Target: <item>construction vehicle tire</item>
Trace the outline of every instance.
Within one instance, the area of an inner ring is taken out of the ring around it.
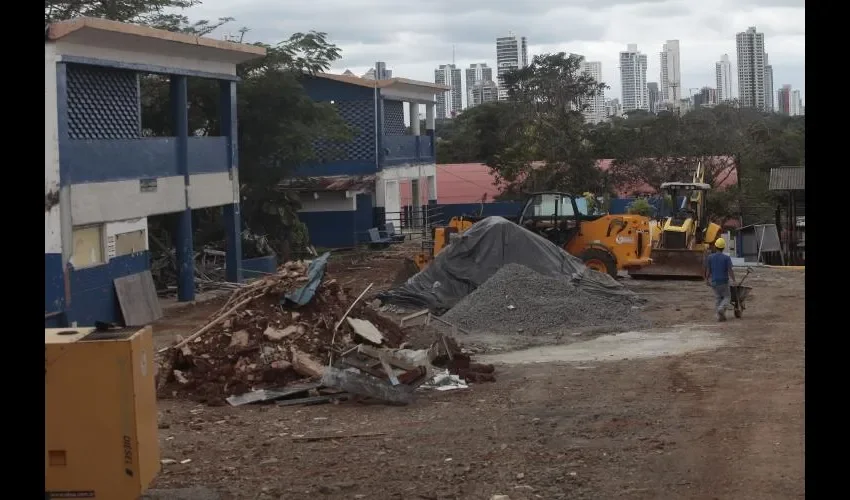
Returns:
[[[585,251],[579,256],[587,267],[595,271],[606,273],[615,278],[617,277],[617,268],[616,261],[612,255],[604,250],[591,248]]]

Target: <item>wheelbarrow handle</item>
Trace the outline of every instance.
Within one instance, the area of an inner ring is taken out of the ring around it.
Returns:
[[[752,272],[752,268],[748,267],[746,272],[744,276],[738,284],[738,286],[744,285],[743,284],[744,282],[751,273]]]

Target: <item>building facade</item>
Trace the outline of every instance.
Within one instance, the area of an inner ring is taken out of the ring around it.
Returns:
[[[493,102],[498,100],[498,88],[495,82],[491,81],[479,81],[470,89],[467,97],[468,106],[469,108],[489,102]]]
[[[733,100],[734,98],[732,87],[732,66],[728,54],[723,54],[720,59],[715,65],[716,81],[716,86],[719,102],[724,102]]]
[[[776,108],[774,98],[775,94],[774,93],[773,70],[772,65],[769,64],[768,54],[764,53],[765,68],[764,81],[765,103],[764,111],[773,112]]]
[[[777,91],[777,112],[788,116],[792,116],[792,92],[791,85],[785,84],[787,85],[783,85],[781,89]]]
[[[620,52],[620,59],[619,57],[622,92],[622,111],[625,112],[638,109],[649,111],[648,98],[648,92],[646,83],[647,61],[647,56],[639,52],[636,44],[628,44],[626,51]]]
[[[791,90],[790,108],[790,112],[791,116],[799,116],[804,115],[804,108],[801,96],[800,90]]]
[[[656,82],[647,82],[647,92],[649,103],[649,111],[654,114],[658,112],[660,108],[660,102],[661,100],[660,95],[659,84]]]
[[[712,107],[718,104],[718,94],[716,89],[708,87],[704,87],[699,90],[699,92],[693,96],[693,108],[706,107]]]
[[[497,82],[498,86],[498,100],[507,100],[508,94],[504,81],[504,74],[509,71],[528,66],[528,46],[526,37],[517,37],[511,33],[506,37],[500,37],[496,39]]]
[[[462,99],[463,97],[461,75],[461,70],[453,64],[441,65],[435,70],[435,84],[447,86],[450,89],[437,95],[437,117],[441,119],[446,118],[452,118],[462,111]]]
[[[668,40],[663,46],[660,55],[660,64],[661,68],[660,79],[660,89],[662,98],[665,102],[676,103],[681,99],[681,79],[680,56],[680,45],[678,40]]]
[[[479,63],[477,64],[471,64],[465,71],[465,87],[467,99],[467,107],[471,107],[475,105],[470,97],[473,87],[480,82],[493,82],[493,68],[488,67],[486,63]]]
[[[585,119],[588,123],[595,124],[604,121],[606,116],[605,109],[605,99],[604,92],[600,91],[597,95],[591,98],[585,103],[587,107],[583,112]],[[581,67],[582,72],[592,77],[597,82],[602,83],[602,75],[601,62],[597,61],[583,61]]]
[[[411,190],[420,207],[436,201],[436,156],[434,132],[437,100],[436,96],[449,90],[448,86],[400,78],[373,80],[322,73],[304,77],[302,84],[310,97],[317,102],[333,102],[344,121],[353,129],[354,139],[348,143],[315,145],[320,157],[313,163],[300,167],[291,178],[281,183],[280,189],[285,190],[300,201],[299,218],[308,228],[312,244],[321,247],[349,247],[368,240],[368,229],[390,223],[401,229],[401,190]],[[421,107],[425,107],[425,130],[421,131],[419,117]],[[412,118],[409,125],[405,125],[405,114]]]
[[[226,237],[226,276],[229,281],[241,282],[241,244],[236,117],[236,64],[264,56],[263,48],[171,32],[100,19],[80,18],[47,26],[45,44],[45,326],[92,326],[96,321],[122,322],[113,279],[150,270],[147,217],[176,213],[175,252],[178,274],[178,301],[195,299],[192,210],[222,206]],[[220,90],[221,136],[194,137],[188,129],[187,78],[191,76],[217,80]],[[149,75],[169,81],[174,137],[146,137],[141,126],[140,76]]]
[[[747,31],[738,33],[736,39],[739,106],[747,108],[754,108],[765,111],[767,100],[773,100],[765,95],[765,72],[766,61],[764,39],[764,34],[757,32],[756,27],[749,27]]]

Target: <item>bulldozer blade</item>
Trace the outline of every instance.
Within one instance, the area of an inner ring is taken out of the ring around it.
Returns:
[[[705,251],[699,250],[652,249],[651,254],[652,264],[638,269],[629,271],[629,275],[634,278],[677,279],[703,279]]]

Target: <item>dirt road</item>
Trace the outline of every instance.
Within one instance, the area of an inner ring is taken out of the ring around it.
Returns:
[[[512,499],[783,499],[804,497],[804,271],[760,269],[749,280],[757,295],[740,321],[712,322],[710,290],[702,283],[626,281],[627,285],[648,298],[647,312],[655,327],[646,332],[599,336],[525,352],[495,353],[490,360],[497,362],[497,382],[472,386],[467,390],[425,393],[412,406],[350,405],[299,407],[203,407],[183,402],[161,401],[161,457],[190,463],[165,465],[155,484],[157,489],[202,486],[210,490],[193,498],[252,499],[360,498],[365,499],[488,499],[496,493]],[[332,440],[304,441],[304,437],[338,436]],[[171,328],[171,318],[159,330]]]

